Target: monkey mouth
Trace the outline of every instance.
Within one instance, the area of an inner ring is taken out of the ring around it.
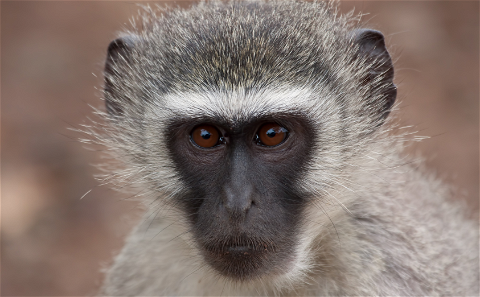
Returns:
[[[233,240],[229,240],[212,244],[207,244],[203,246],[203,253],[204,257],[209,264],[213,268],[222,275],[236,280],[245,281],[267,273],[273,268],[269,265],[277,255],[276,248],[273,244],[264,242],[257,240],[240,240],[237,238]]]
[[[204,245],[204,249],[209,253],[217,256],[236,257],[251,257],[272,252],[276,249],[272,246],[265,243],[258,243],[256,244],[248,243],[243,244],[239,243],[230,244],[226,243],[219,243],[217,244]]]
[[[273,251],[275,250],[275,243],[264,240],[243,235],[242,236],[234,237],[221,240],[211,240],[207,242],[202,243],[205,249],[212,252],[222,253],[227,252],[233,252],[231,253],[250,251],[262,252]]]
[[[237,254],[235,253],[243,254],[248,254],[252,249],[248,246],[231,246],[227,248],[227,253]]]

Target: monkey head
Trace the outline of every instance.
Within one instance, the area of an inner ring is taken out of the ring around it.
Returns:
[[[131,30],[110,44],[105,69],[105,96],[108,126],[105,138],[127,165],[127,171],[117,175],[135,179],[140,182],[151,207],[166,208],[184,223],[198,253],[219,275],[242,282],[268,275],[284,275],[303,265],[299,255],[306,222],[303,214],[308,205],[321,203],[319,199],[341,184],[340,179],[348,177],[342,171],[374,136],[387,117],[396,97],[392,61],[386,49],[383,35],[377,31],[359,28],[346,18],[338,17],[332,4],[324,3],[274,2],[213,2],[198,4],[195,10],[166,11],[159,17],[150,11],[140,18],[141,29]]]

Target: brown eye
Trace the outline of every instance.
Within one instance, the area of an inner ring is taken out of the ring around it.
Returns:
[[[265,146],[275,146],[281,144],[287,137],[288,133],[287,129],[275,123],[267,123],[260,127],[259,131],[257,133],[256,138],[257,144]]]
[[[192,131],[191,136],[192,141],[197,145],[204,148],[209,148],[213,147],[219,143],[220,136],[218,131],[214,126],[208,125],[200,125],[202,126],[198,126]]]

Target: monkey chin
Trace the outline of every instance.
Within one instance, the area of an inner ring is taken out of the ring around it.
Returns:
[[[204,245],[202,250],[204,258],[211,267],[221,275],[235,282],[247,282],[261,278],[267,275],[281,274],[294,260],[294,253],[279,248],[271,243],[263,242],[259,240],[254,241],[250,240],[241,240],[235,239],[212,244]]]

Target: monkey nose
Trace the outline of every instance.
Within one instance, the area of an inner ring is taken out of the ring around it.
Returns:
[[[253,187],[250,185],[246,185],[239,187],[225,187],[225,193],[223,201],[223,205],[225,209],[229,215],[231,219],[237,220],[239,219],[243,219],[246,215],[254,202],[253,199]]]

